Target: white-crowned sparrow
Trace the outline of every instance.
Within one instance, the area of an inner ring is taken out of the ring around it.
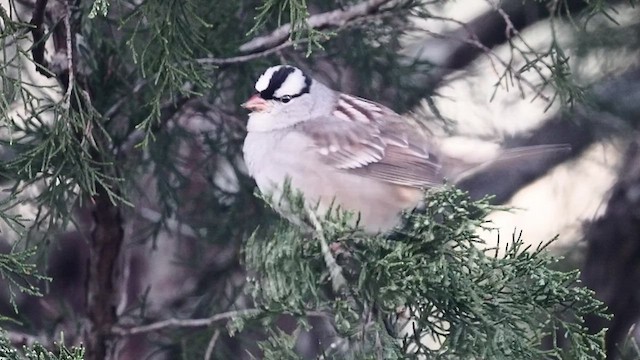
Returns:
[[[255,180],[260,191],[277,199],[281,196],[283,185],[288,178],[292,191],[300,191],[309,205],[318,205],[317,211],[322,215],[327,209],[339,207],[360,214],[360,225],[368,232],[386,231],[397,225],[401,211],[416,207],[422,199],[424,189],[442,185],[445,178],[454,182],[464,171],[485,163],[491,159],[476,159],[470,162],[449,157],[441,152],[435,140],[421,132],[392,110],[375,102],[335,91],[313,79],[296,67],[280,65],[268,68],[259,78],[255,85],[257,93],[241,106],[251,111],[247,127],[248,132],[243,147],[244,157],[249,173]],[[278,209],[286,215],[287,209]]]

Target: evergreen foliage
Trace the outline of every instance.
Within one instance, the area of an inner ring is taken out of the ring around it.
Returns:
[[[84,352],[82,348],[78,347],[67,348],[62,344],[58,345],[56,351],[52,352],[40,344],[36,343],[28,347],[26,345],[22,351],[18,351],[10,342],[6,336],[6,332],[2,331],[0,338],[0,358],[8,360],[80,360],[84,359]]]
[[[207,0],[85,1],[70,2],[59,17],[43,15],[47,1],[9,1],[0,8],[2,23],[0,65],[0,180],[4,195],[0,203],[1,234],[12,241],[11,251],[0,255],[0,273],[9,290],[14,309],[17,292],[39,297],[50,279],[43,275],[48,247],[67,231],[78,231],[90,238],[77,209],[105,207],[122,220],[116,233],[138,214],[152,187],[157,213],[149,228],[137,229],[123,244],[154,242],[163,230],[179,239],[182,228],[198,241],[192,255],[174,259],[190,271],[206,266],[205,250],[211,246],[241,243],[256,227],[261,226],[244,244],[245,264],[250,271],[248,285],[232,283],[227,273],[220,274],[223,291],[199,284],[192,301],[180,309],[166,309],[162,316],[202,317],[233,309],[247,286],[260,313],[229,324],[229,335],[237,335],[257,323],[271,325],[285,314],[295,317],[299,327],[292,335],[273,326],[260,347],[268,359],[296,359],[295,336],[309,327],[313,318],[329,319],[335,328],[325,342],[326,358],[403,358],[406,352],[438,358],[597,358],[601,355],[600,336],[585,333],[581,317],[603,310],[587,290],[577,285],[577,272],[557,272],[545,248],[525,249],[517,235],[504,246],[504,257],[477,248],[476,229],[489,226],[484,217],[491,208],[484,201],[473,202],[457,190],[428,193],[425,211],[407,214],[405,225],[390,235],[369,236],[349,225],[352,215],[340,213],[322,221],[323,237],[340,247],[337,259],[349,286],[335,293],[321,244],[308,229],[293,226],[264,211],[238,159],[243,134],[237,106],[251,91],[256,74],[272,63],[305,61],[312,70],[320,69],[323,61],[350,66],[359,85],[358,94],[377,101],[392,102],[397,111],[408,111],[433,90],[415,79],[415,74],[432,71],[434,64],[398,56],[399,36],[413,29],[409,17],[449,21],[427,10],[441,1],[413,0],[386,2],[366,15],[337,26],[316,27],[306,22],[308,15],[356,5],[363,1],[248,0],[211,2]],[[514,54],[527,58],[527,65],[517,69],[508,66],[497,74],[496,90],[523,86],[521,75],[530,71],[538,76],[531,85],[537,93],[551,89],[550,100],[570,104],[584,99],[582,88],[572,78],[567,55],[555,40],[545,52],[536,50],[516,31],[508,38]],[[4,332],[0,334],[0,357],[10,359],[84,359],[83,349],[39,344],[17,350]],[[209,340],[218,337],[222,328],[195,334],[176,331],[161,339],[159,346],[185,357],[202,358]],[[247,55],[237,52],[252,39],[290,23],[284,42],[296,50],[279,54],[260,47]],[[196,113],[212,119],[210,128],[196,131],[179,121],[194,109],[186,106],[199,97],[210,107]],[[145,294],[137,307],[118,314],[122,323],[138,325],[153,321],[158,314],[148,314]],[[572,15],[567,6],[553,0],[550,25]],[[605,0],[589,1],[584,10],[589,16],[611,12]],[[218,181],[221,164],[228,167],[238,188],[223,187]],[[421,345],[421,337],[426,333],[440,335],[443,342],[438,350]],[[61,30],[68,31],[71,50],[57,42],[53,55],[45,45],[60,39]],[[195,162],[181,150],[197,142],[203,155]],[[194,171],[202,175],[207,191],[191,190]],[[412,330],[397,315],[399,308],[410,314]],[[551,349],[538,346],[551,338]],[[304,212],[298,199],[296,212]],[[72,61],[71,73],[65,62]],[[407,331],[417,335],[405,338]]]
[[[588,289],[579,286],[577,271],[565,272],[553,270],[552,266],[557,260],[544,251],[547,243],[533,249],[524,248],[520,237],[516,236],[504,245],[504,254],[498,256],[498,249],[481,250],[477,230],[492,226],[484,217],[494,208],[484,200],[473,202],[459,189],[426,193],[425,208],[406,215],[406,223],[391,233],[371,237],[349,225],[351,216],[336,211],[322,222],[325,237],[339,249],[338,262],[348,283],[345,293],[332,291],[330,275],[319,242],[299,227],[283,223],[270,235],[251,236],[246,245],[246,263],[250,272],[249,289],[258,306],[275,321],[282,314],[290,314],[298,319],[300,329],[307,329],[307,317],[329,317],[337,334],[329,343],[348,342],[351,353],[326,354],[331,358],[405,358],[407,353],[417,358],[460,359],[598,359],[602,357],[602,334],[587,334],[583,325],[583,316],[602,314],[603,308]],[[273,355],[269,359],[290,358],[293,344],[289,334],[276,333],[261,345]],[[293,200],[293,213],[304,213],[299,201]],[[546,349],[540,345],[549,337],[553,339],[551,348]],[[432,336],[443,343],[435,345]]]

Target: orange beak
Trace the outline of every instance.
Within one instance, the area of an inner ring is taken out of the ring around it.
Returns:
[[[244,108],[254,112],[260,112],[265,110],[269,107],[269,103],[265,100],[260,97],[260,94],[253,94],[247,101],[240,105]]]

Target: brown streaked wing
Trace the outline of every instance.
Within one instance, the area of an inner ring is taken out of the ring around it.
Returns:
[[[296,129],[310,138],[325,163],[342,170],[400,185],[422,188],[436,186],[442,183],[441,167],[436,157],[428,149],[428,140],[409,126],[396,119],[385,120],[378,118],[376,122],[367,123],[347,121],[329,116],[306,121],[296,125]]]

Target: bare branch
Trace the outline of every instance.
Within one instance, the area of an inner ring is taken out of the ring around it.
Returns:
[[[207,318],[195,319],[180,319],[172,318],[150,324],[128,328],[119,326],[112,327],[111,334],[118,336],[127,336],[159,331],[167,329],[180,328],[194,328],[207,327],[221,321],[226,321],[235,317],[256,315],[261,313],[263,311],[256,309],[246,309],[242,310],[237,310],[220,313]]]
[[[382,11],[387,11],[393,8],[397,4],[402,2],[402,0],[368,0],[344,9],[340,9],[310,16],[307,22],[308,26],[313,29],[322,29],[332,27],[342,27],[352,20]],[[279,27],[267,35],[257,37],[240,46],[239,51],[246,53],[251,53],[276,46],[281,44],[289,38],[291,30],[291,24],[286,24]]]
[[[264,57],[294,45],[300,44],[306,42],[306,40],[294,42],[295,41],[287,41],[277,46],[258,52],[246,55],[239,56],[227,58],[207,58],[197,59],[196,61],[201,64],[220,65],[226,65],[237,64],[247,62],[259,58]]]
[[[70,109],[71,100],[74,83],[73,49],[72,43],[71,22],[71,11],[70,6],[68,1],[64,1],[64,15],[63,19],[66,30],[66,37],[65,41],[66,45],[66,58],[67,62],[68,78],[68,82],[63,106],[68,110]]]
[[[210,340],[205,353],[204,360],[210,360],[212,355],[215,348],[215,346],[220,335],[220,330],[216,329]]]
[[[323,228],[314,211],[309,206],[305,206],[306,212],[316,231],[316,236],[320,243],[325,263],[328,268],[334,292],[339,293],[347,286],[347,282],[342,273],[342,268],[337,263],[331,252],[331,250],[325,237]]]

